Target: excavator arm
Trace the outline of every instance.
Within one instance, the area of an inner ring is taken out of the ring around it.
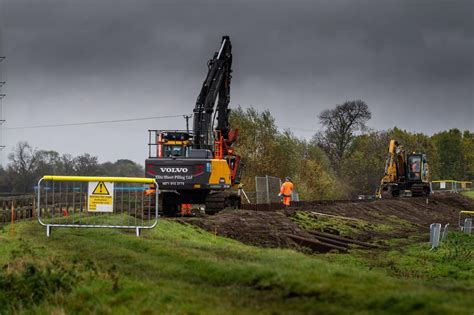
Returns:
[[[403,179],[405,172],[405,153],[402,146],[395,140],[391,140],[389,145],[389,149],[383,181],[386,182],[397,182]]]
[[[215,53],[213,58],[208,63],[208,72],[203,84],[195,105],[193,131],[194,136],[193,147],[196,149],[206,149],[213,150],[214,144],[214,109],[217,98],[218,98],[216,113],[217,115],[217,125],[215,130],[218,131],[225,141],[228,137],[230,128],[228,120],[230,111],[228,107],[230,100],[230,89],[232,57],[232,47],[229,36],[223,36],[219,51]]]

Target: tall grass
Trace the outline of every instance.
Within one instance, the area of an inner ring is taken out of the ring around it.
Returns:
[[[423,244],[392,252],[356,252],[351,255],[330,254],[309,256],[289,250],[265,249],[249,246],[205,232],[194,227],[162,220],[158,228],[143,233],[138,239],[132,231],[60,229],[54,230],[51,238],[46,238],[44,230],[33,221],[17,224],[13,241],[7,228],[0,235],[0,264],[7,267],[0,272],[0,283],[9,287],[3,298],[8,301],[0,305],[0,313],[92,313],[115,314],[143,313],[158,314],[305,314],[313,313],[336,314],[357,314],[378,313],[396,314],[417,313],[424,314],[471,313],[474,306],[472,281],[468,278],[472,270],[472,262],[468,258],[467,250],[472,244],[472,239],[453,237],[453,244],[433,253]]]

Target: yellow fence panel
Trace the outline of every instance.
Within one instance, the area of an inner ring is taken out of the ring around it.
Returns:
[[[45,176],[38,181],[36,200],[38,221],[41,225],[46,227],[46,235],[50,237],[52,228],[100,228],[135,229],[136,235],[140,235],[142,229],[150,229],[156,227],[158,220],[158,193],[149,194],[145,191],[152,185],[158,187],[155,179],[146,178],[124,177],[65,176]]]

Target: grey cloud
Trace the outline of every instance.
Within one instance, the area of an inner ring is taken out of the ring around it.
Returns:
[[[206,62],[218,45],[221,35],[230,34],[234,47],[234,71],[231,103],[270,109],[281,125],[317,128],[316,118],[319,111],[349,99],[365,98],[373,110],[372,128],[400,127],[431,133],[454,126],[473,129],[474,2],[430,0],[410,1],[224,1],[80,0],[3,0],[2,13],[8,57],[9,96],[10,124],[18,121],[15,115],[23,109],[38,106],[53,111],[61,106],[92,108],[95,102],[122,108],[116,114],[136,117],[137,111],[152,112],[191,111],[206,71]],[[413,107],[439,124],[434,125],[424,119],[408,118],[406,113]],[[71,119],[88,120],[88,115],[78,112]],[[444,125],[438,118],[444,115],[451,116]],[[457,112],[445,108],[447,100]]]

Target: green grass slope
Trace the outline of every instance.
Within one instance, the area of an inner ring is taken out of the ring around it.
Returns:
[[[402,314],[472,314],[474,288],[472,255],[473,237],[452,234],[451,240],[438,251],[430,252],[427,244],[415,245],[401,250],[369,252],[356,251],[349,255],[332,254],[308,256],[291,250],[263,249],[249,246],[205,232],[196,228],[169,221],[161,221],[156,229],[144,232],[139,239],[131,232],[94,229],[53,229],[52,238],[46,238],[44,229],[35,222],[16,223],[13,239],[9,226],[0,232],[0,262],[3,267],[0,274],[0,313],[24,313],[61,314],[66,313],[131,314],[367,314],[371,313]]]
[[[470,190],[472,191],[464,191],[460,193],[463,195],[469,197],[473,199],[474,199],[474,190]]]

